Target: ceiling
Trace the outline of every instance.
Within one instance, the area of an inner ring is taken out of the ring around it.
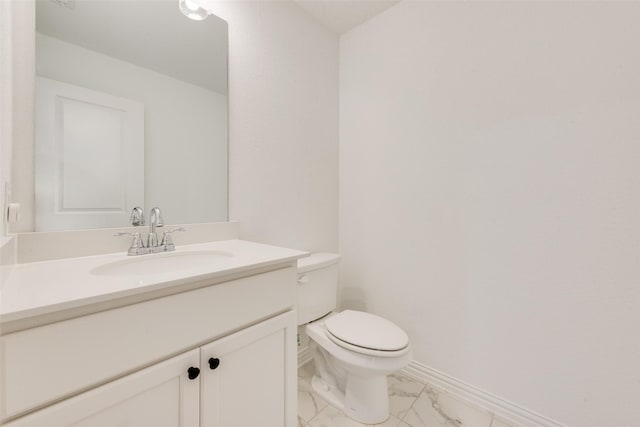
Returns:
[[[292,0],[322,24],[337,34],[341,34],[346,32],[366,21],[387,9],[401,0]]]
[[[227,65],[228,27],[226,22],[215,16],[199,22],[188,19],[179,12],[177,0],[167,1],[113,0],[68,0],[62,1],[36,0],[36,32],[116,58],[223,94],[227,94]]]

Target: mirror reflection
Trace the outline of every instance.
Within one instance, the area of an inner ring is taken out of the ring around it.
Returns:
[[[35,189],[35,231],[128,226],[133,207],[140,206],[147,212],[154,206],[160,206],[167,223],[189,223],[227,221],[227,115],[227,23],[214,16],[199,22],[188,19],[180,12],[177,1],[70,0],[66,1],[38,0],[36,4],[36,94]]]

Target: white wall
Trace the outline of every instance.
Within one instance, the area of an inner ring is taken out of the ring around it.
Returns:
[[[230,163],[230,218],[240,221],[242,238],[313,251],[337,251],[338,179],[337,147],[338,141],[338,37],[322,27],[291,1],[208,1],[215,14],[229,22]]]
[[[2,229],[2,241],[9,231],[9,227],[6,221],[6,202],[17,201],[10,193],[20,192],[24,185],[33,185],[33,176],[29,182],[16,182],[15,174],[20,172],[18,168],[13,167],[13,158],[32,162],[32,152],[24,152],[14,147],[33,140],[34,130],[30,122],[34,106],[34,88],[33,84],[34,74],[35,55],[33,50],[35,21],[35,4],[31,2],[2,2],[0,6],[0,38],[1,42],[0,61],[0,90],[1,96],[0,119],[0,176],[0,206]]]
[[[4,244],[8,224],[6,222],[5,213],[6,206],[9,201],[9,187],[11,180],[12,124],[13,109],[12,102],[12,52],[12,4],[8,2],[1,2],[0,7],[0,90],[2,96],[0,99],[0,212],[2,212],[2,240],[0,243]]]
[[[340,38],[340,237],[342,293],[345,305],[363,306],[396,322],[411,336],[415,360],[547,416],[575,426],[638,426],[640,417],[640,151],[640,2],[420,2],[404,1]]]

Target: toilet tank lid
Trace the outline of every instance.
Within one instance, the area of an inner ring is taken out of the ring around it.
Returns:
[[[298,273],[302,273],[315,270],[329,266],[337,263],[340,258],[340,254],[330,253],[313,253],[309,256],[304,258],[297,259],[297,269]]]

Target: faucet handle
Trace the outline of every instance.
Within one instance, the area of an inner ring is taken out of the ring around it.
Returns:
[[[182,227],[172,229],[164,230],[162,239],[161,246],[173,246],[173,244],[171,236],[172,233],[178,231],[187,231]]]
[[[145,224],[144,215],[143,209],[141,207],[137,206],[132,209],[132,211],[130,217],[130,221],[133,226],[141,226]]]
[[[134,241],[136,239],[140,239],[140,233],[138,232],[132,232],[134,233],[126,232],[118,232],[114,234],[115,237],[128,236],[134,237]]]
[[[139,232],[130,233],[128,232],[119,232],[113,235],[117,237],[125,236],[129,236],[133,237],[132,242],[128,250],[128,255],[139,255],[147,253]]]

